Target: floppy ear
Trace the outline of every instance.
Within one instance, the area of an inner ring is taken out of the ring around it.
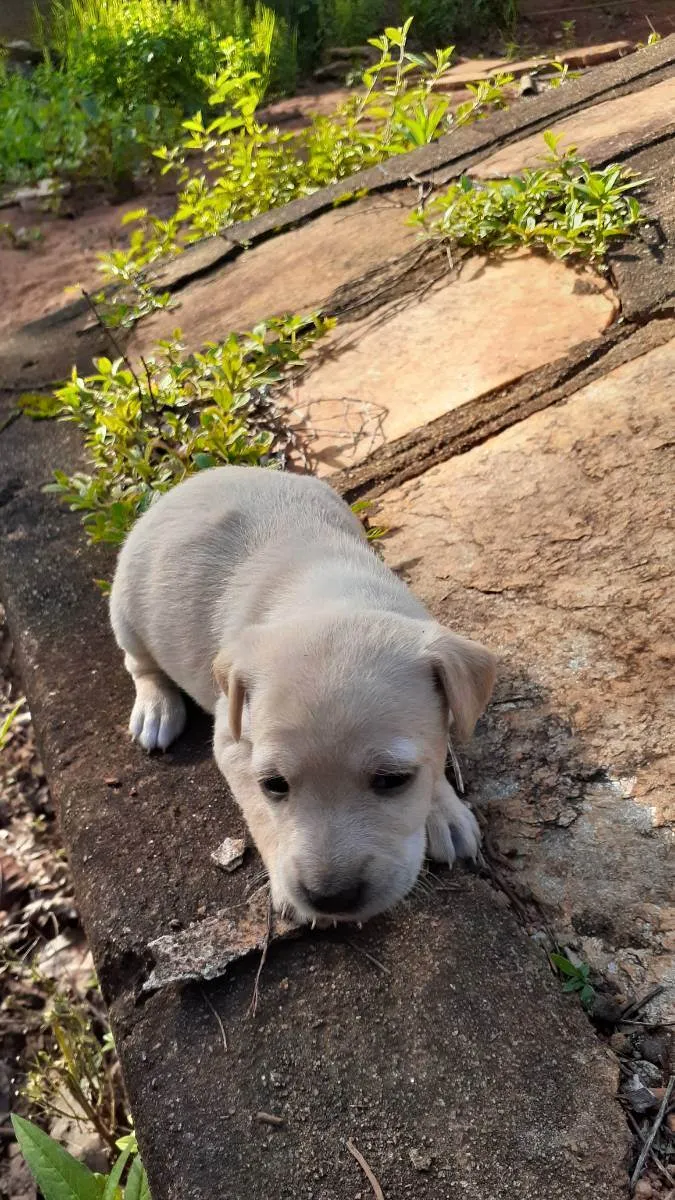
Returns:
[[[234,740],[238,742],[241,736],[242,715],[246,692],[246,685],[238,670],[231,664],[230,657],[225,651],[221,650],[213,663],[213,674],[220,691],[228,698],[228,720],[231,734]]]
[[[496,671],[496,659],[486,648],[479,644],[455,634],[439,625],[435,634],[426,646],[448,705],[452,727],[461,741],[468,740],[472,735],[476,722],[486,707],[494,686]]]

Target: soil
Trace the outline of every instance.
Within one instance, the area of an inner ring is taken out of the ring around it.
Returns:
[[[29,1072],[39,1052],[52,1049],[44,1021],[51,986],[90,1007],[93,964],[73,899],[72,885],[55,818],[54,809],[35,741],[30,715],[24,704],[15,718],[0,757],[0,988],[3,998],[0,1007],[0,1195],[5,1200],[35,1200],[36,1191],[13,1138],[10,1112],[36,1118],[23,1094]],[[0,726],[22,696],[12,661],[12,646],[0,606]],[[37,976],[26,964],[29,960],[40,970]]]

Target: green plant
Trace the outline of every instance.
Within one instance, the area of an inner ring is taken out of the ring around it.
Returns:
[[[241,74],[254,67],[260,82],[260,98],[269,90],[291,89],[295,82],[294,40],[283,21],[259,3],[250,14],[243,0],[213,0],[206,7],[192,0],[54,0],[50,37],[56,46],[56,55],[45,49],[45,59],[29,76],[10,71],[0,58],[0,184],[29,184],[48,176],[118,185],[128,182],[153,163],[153,151],[164,143],[173,143],[181,133],[181,122],[207,102],[211,78],[221,63],[220,40],[228,33],[236,50],[229,59]]]
[[[34,1109],[50,1116],[63,1116],[70,1120],[83,1121],[90,1125],[110,1149],[115,1148],[118,1131],[117,1103],[112,1074],[114,1047],[109,1040],[98,1038],[93,1028],[91,1014],[83,1004],[52,988],[50,997],[45,1010],[44,1023],[53,1042],[51,1047],[38,1053],[30,1071],[23,1094]],[[50,982],[39,976],[42,988]]]
[[[379,542],[387,536],[388,530],[386,526],[370,525],[369,513],[372,507],[372,501],[368,500],[358,500],[351,504],[352,512],[361,518],[366,533],[367,539],[371,542]]]
[[[176,333],[173,340],[160,343],[160,355],[145,362],[139,376],[125,360],[97,359],[96,373],[83,378],[74,370],[70,381],[55,392],[56,406],[43,413],[41,397],[30,397],[21,404],[28,416],[54,415],[78,425],[93,469],[70,476],[56,470],[54,483],[46,486],[80,514],[90,541],[120,544],[129,528],[155,497],[195,471],[223,463],[275,464],[274,414],[268,391],[334,323],[318,315],[271,320],[242,335],[231,334],[223,343],[206,345],[203,351],[186,356]]]
[[[575,20],[563,20],[561,23],[561,36],[563,47],[566,49],[570,49],[574,46],[575,40],[576,24]]]
[[[386,0],[320,0],[318,5],[319,29],[319,37],[321,45],[350,47],[365,43],[382,28],[385,16]]]
[[[410,20],[400,29],[389,28],[371,43],[380,55],[378,61],[363,73],[363,92],[354,95],[331,116],[317,116],[301,134],[283,133],[260,122],[256,116],[261,97],[259,72],[241,72],[238,43],[222,42],[223,68],[212,82],[211,102],[221,112],[206,124],[201,113],[184,123],[186,134],[181,145],[156,152],[167,170],[177,170],[182,184],[174,216],[163,221],[140,209],[130,218],[138,221],[127,250],[115,251],[103,257],[105,276],[123,287],[116,300],[125,305],[129,320],[138,314],[124,289],[146,288],[144,302],[148,304],[148,268],[162,256],[179,253],[190,242],[218,234],[234,222],[244,220],[435,139],[505,103],[504,87],[513,77],[506,75],[471,86],[472,97],[452,113],[448,96],[435,91],[452,61],[453,46],[422,56],[406,48]],[[203,165],[196,172],[192,164],[196,154]]]
[[[569,65],[558,60],[552,60],[548,65],[554,69],[555,74],[546,80],[547,83],[550,88],[558,88],[569,79],[575,79],[580,77],[580,71],[570,71]]]
[[[658,44],[662,39],[662,35],[657,31],[648,17],[646,18],[650,28],[650,32],[646,42],[636,42],[636,49],[644,49],[655,44]]]
[[[53,38],[69,70],[78,78],[87,94],[95,94],[103,103],[125,103],[131,95],[136,103],[156,104],[163,113],[175,112],[177,121],[205,104],[208,92],[205,80],[219,68],[219,41],[229,35],[247,46],[248,66],[259,65],[270,75],[278,58],[289,49],[289,32],[283,19],[258,2],[251,13],[243,0],[211,0],[207,4],[191,0],[77,0],[53,0]]]
[[[560,137],[546,132],[544,139],[549,151],[543,167],[530,169],[507,180],[482,183],[463,177],[425,209],[414,214],[411,221],[422,226],[426,233],[450,247],[465,247],[483,251],[506,250],[521,246],[543,249],[558,258],[577,257],[601,263],[612,239],[625,237],[641,218],[640,204],[632,193],[646,183],[629,169],[613,164],[597,172],[570,147],[563,151],[559,150]]]
[[[12,727],[21,709],[25,703],[25,699],[21,698],[9,711],[0,725],[0,752],[7,743],[11,734]]]
[[[83,97],[76,79],[48,62],[40,64],[30,76],[8,71],[0,60],[0,185],[24,185],[52,176],[115,180],[135,172],[163,138],[157,107],[131,104],[125,109],[112,106],[104,111],[92,97]]]
[[[595,995],[595,990],[589,981],[590,967],[584,963],[576,964],[563,954],[557,952],[553,952],[548,955],[551,963],[559,975],[564,978],[563,991],[567,993],[577,992],[584,1007],[589,1007]]]
[[[120,1181],[133,1153],[131,1148],[123,1149],[108,1176],[96,1175],[71,1155],[37,1125],[13,1113],[11,1119],[19,1148],[45,1200],[151,1200],[146,1174],[139,1158],[134,1155],[124,1188]]]
[[[43,240],[44,234],[40,228],[32,226],[15,228],[10,223],[0,221],[0,240],[5,240],[12,249],[28,249],[37,245]]]

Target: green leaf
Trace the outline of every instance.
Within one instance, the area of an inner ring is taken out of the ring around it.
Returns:
[[[22,1154],[39,1188],[44,1194],[45,1200],[101,1200],[101,1184],[90,1170],[71,1155],[36,1125],[13,1113],[11,1117],[14,1132]]]
[[[210,468],[216,465],[216,459],[210,454],[203,452],[199,452],[194,455],[192,460],[194,465],[198,470],[202,470]]]
[[[128,1147],[120,1155],[107,1179],[103,1195],[102,1200],[117,1200],[118,1191],[121,1178],[125,1167],[131,1152]]]
[[[583,986],[581,980],[575,978],[575,979],[568,980],[564,983],[562,987],[562,991],[566,993],[570,993],[579,990]]]
[[[23,414],[34,420],[52,419],[60,414],[62,410],[62,402],[56,396],[36,393],[23,393],[18,400],[18,406]]]
[[[579,970],[569,959],[562,955],[557,953],[550,953],[550,959],[554,966],[564,975],[573,977],[575,980],[579,975]]]
[[[141,1162],[140,1158],[136,1157],[133,1162],[130,1170],[124,1195],[124,1200],[151,1200],[150,1192],[146,1174]]]

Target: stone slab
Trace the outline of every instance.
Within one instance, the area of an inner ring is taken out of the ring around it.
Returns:
[[[465,88],[467,83],[490,79],[497,74],[510,73],[517,79],[522,75],[544,70],[549,66],[553,58],[573,69],[596,66],[634,52],[634,44],[624,39],[598,45],[558,51],[554,54],[538,55],[524,59],[494,58],[464,60],[451,69],[444,77],[440,90],[459,90]]]
[[[668,128],[675,129],[675,75],[631,95],[627,95],[599,103],[551,124],[551,132],[562,136],[562,146],[575,145],[582,156],[596,161],[600,158],[610,158],[614,154],[622,154],[655,135],[663,136]],[[470,174],[485,179],[508,176],[528,167],[539,165],[547,151],[540,133],[506,146],[470,169]]]
[[[495,846],[511,862],[511,884],[537,901],[562,939],[576,943],[584,957],[629,987],[660,982],[669,988],[660,1001],[662,1012],[675,1017],[675,847],[675,764],[672,713],[672,583],[674,548],[671,524],[674,340],[621,366],[567,399],[386,495],[376,518],[393,529],[383,544],[390,565],[401,572],[439,617],[496,648],[502,661],[498,694],[468,760],[472,794],[487,814]]]
[[[315,367],[289,394],[289,403],[317,469],[323,473],[357,464],[386,441],[394,440],[491,390],[564,355],[573,346],[604,331],[618,313],[617,301],[606,281],[588,269],[575,271],[561,263],[524,252],[494,258],[477,257],[467,260],[456,279],[450,274],[444,282],[362,320],[338,325]]]
[[[55,462],[70,470],[79,465],[79,448],[69,429],[18,420],[0,434],[3,480],[0,510],[0,585],[53,794],[59,804],[76,889],[115,1035],[154,1200],[230,1200],[274,1196],[282,1200],[344,1200],[367,1187],[344,1143],[351,1137],[379,1176],[386,1196],[441,1200],[458,1189],[467,1200],[564,1200],[618,1200],[627,1194],[623,1161],[627,1140],[623,1116],[614,1098],[615,1073],[576,1003],[564,998],[541,953],[525,936],[488,884],[460,872],[433,894],[343,940],[342,934],[310,934],[272,948],[262,979],[258,1014],[249,1016],[257,960],[249,957],[220,982],[169,988],[142,1000],[142,987],[153,967],[148,943],[175,930],[196,931],[220,912],[241,913],[258,869],[253,855],[232,875],[221,871],[209,856],[225,837],[241,835],[241,820],[211,760],[208,721],[196,718],[173,752],[151,760],[129,745],[125,731],[130,689],[108,630],[104,605],[91,580],[110,570],[109,555],[83,550],[77,520],[40,489]],[[260,1111],[281,1117],[284,1125],[272,1129],[256,1117]],[[221,1016],[227,1036],[227,1052],[205,994]],[[431,1164],[421,1174],[411,1160],[411,1151]]]
[[[176,326],[180,326],[185,344],[197,349],[207,340],[221,340],[234,330],[244,331],[263,319],[287,313],[305,314],[321,306],[336,288],[399,255],[416,243],[417,234],[404,220],[415,202],[415,196],[406,194],[398,203],[375,197],[321,215],[314,220],[268,240],[222,265],[217,274],[188,285],[179,293],[177,307],[156,314],[138,324],[127,349],[132,357],[147,356],[159,340],[170,336]]]

